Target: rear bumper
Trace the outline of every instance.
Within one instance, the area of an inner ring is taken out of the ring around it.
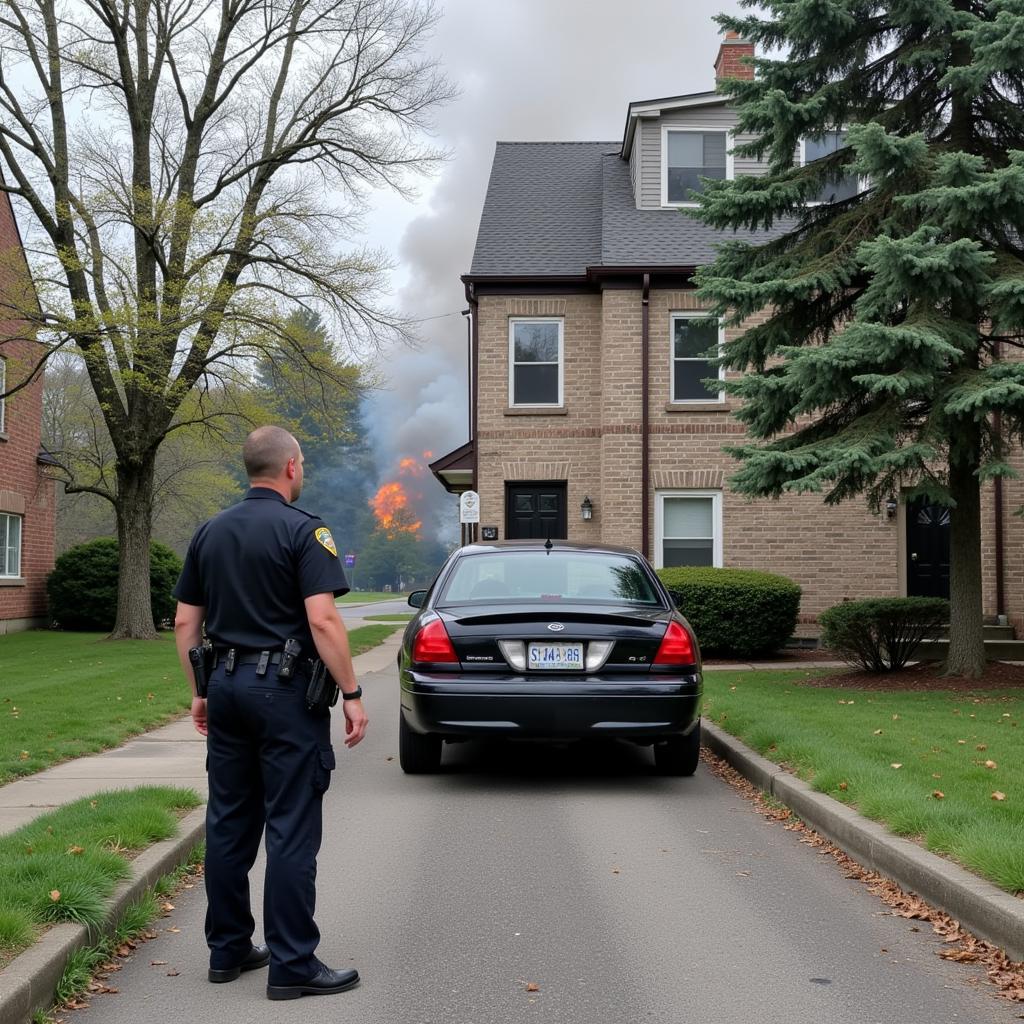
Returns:
[[[407,724],[415,731],[452,737],[515,736],[526,738],[575,738],[605,736],[643,740],[688,733],[699,719],[702,690],[701,675],[621,680],[549,679],[516,677],[477,679],[453,675],[404,673],[401,682],[401,707]]]

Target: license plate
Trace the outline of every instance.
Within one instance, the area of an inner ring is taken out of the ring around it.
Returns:
[[[534,670],[581,670],[583,666],[583,643],[562,643],[558,644],[536,643],[530,643],[528,647],[528,668]]]

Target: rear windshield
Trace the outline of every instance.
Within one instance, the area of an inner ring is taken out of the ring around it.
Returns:
[[[459,559],[445,584],[438,603],[492,602],[496,600],[526,601],[630,603],[651,606],[662,606],[661,598],[647,572],[637,560],[619,554],[555,549],[549,552],[529,550],[504,550],[465,556]]]

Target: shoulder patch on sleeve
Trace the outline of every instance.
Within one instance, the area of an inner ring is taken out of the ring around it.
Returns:
[[[336,558],[338,557],[337,549],[330,530],[325,526],[320,526],[314,530],[314,536],[319,543]]]

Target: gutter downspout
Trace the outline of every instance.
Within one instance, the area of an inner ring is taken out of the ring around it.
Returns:
[[[479,365],[478,304],[474,284],[467,286],[467,297],[471,311],[470,316],[471,324],[470,341],[472,354],[471,385],[471,441],[473,445],[473,490],[479,493],[479,444],[477,439],[478,431],[478,397],[477,393]],[[478,526],[469,525],[470,540],[477,540]]]
[[[650,274],[644,273],[642,279],[642,334],[641,338],[642,358],[642,398],[641,465],[642,482],[641,493],[642,539],[641,551],[646,558],[650,558],[649,518],[648,512],[649,506],[649,308]]]
[[[1004,530],[1004,492],[1002,476],[996,476],[994,480],[994,537],[995,545],[994,558],[996,601],[996,613],[999,617],[1006,615],[1004,547],[1005,543]],[[1001,412],[997,410],[993,415],[993,432],[998,446],[1002,439],[1002,421]],[[1001,343],[997,342],[994,355],[997,360],[1001,357]]]

